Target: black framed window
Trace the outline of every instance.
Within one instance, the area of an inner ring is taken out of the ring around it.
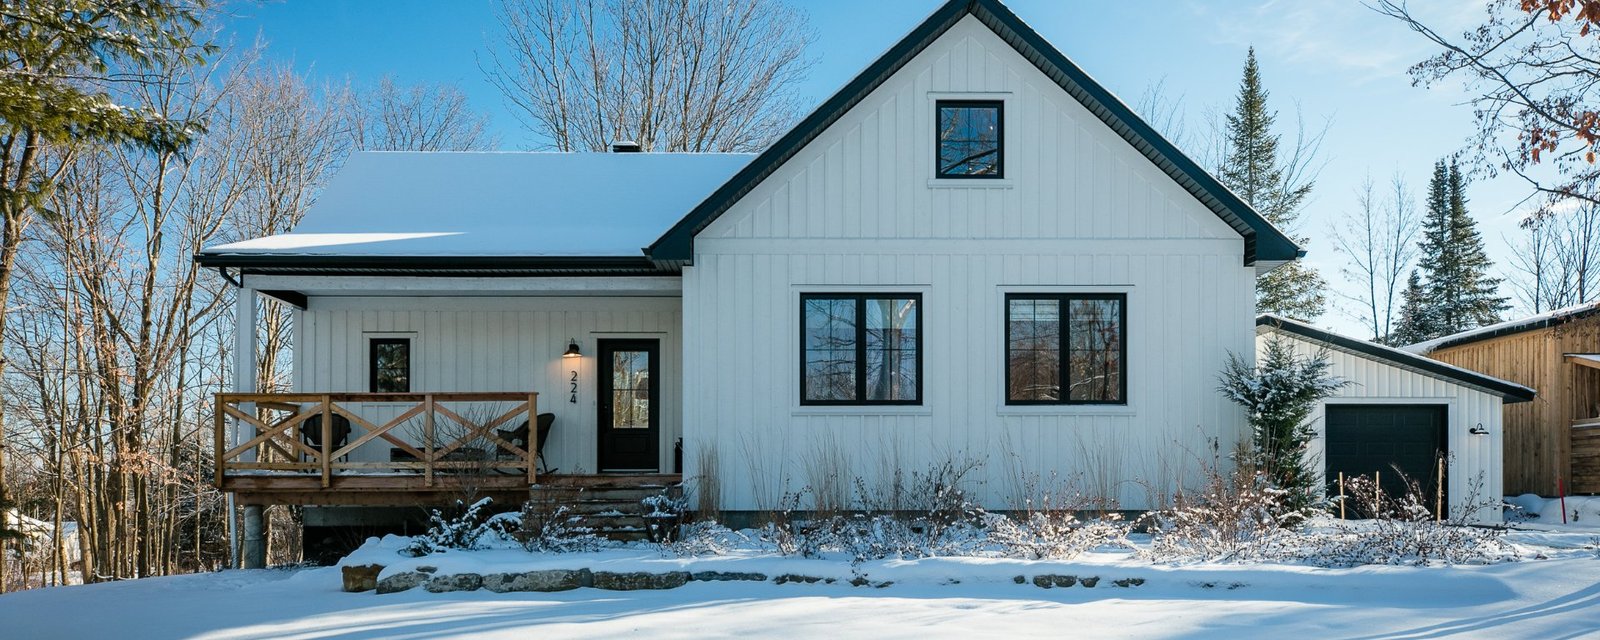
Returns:
[[[410,352],[411,340],[407,338],[376,338],[370,340],[369,357],[369,388],[371,392],[382,393],[410,393]]]
[[[801,403],[807,405],[920,405],[922,371],[920,294],[846,293],[839,294],[809,293],[801,295]]]
[[[936,102],[937,151],[936,177],[941,178],[1003,178],[1003,101],[942,100]]]
[[[1126,404],[1126,296],[1122,294],[1007,294],[1006,299],[1006,404]]]

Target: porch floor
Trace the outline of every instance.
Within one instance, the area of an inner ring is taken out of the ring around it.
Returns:
[[[579,489],[658,489],[681,483],[682,474],[555,474],[539,476],[537,485],[530,485],[525,474],[456,475],[452,474],[435,474],[430,482],[421,474],[342,474],[331,477],[329,486],[323,487],[321,476],[306,474],[230,474],[223,478],[222,490],[235,493],[238,503],[243,505],[392,506],[420,506],[444,504],[467,495],[492,498],[503,504],[520,504],[529,499],[533,487],[555,487]]]

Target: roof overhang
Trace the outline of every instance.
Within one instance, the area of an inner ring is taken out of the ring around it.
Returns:
[[[952,0],[948,1],[729,180],[645,250],[659,264],[676,268],[692,261],[694,237],[968,14],[981,21],[1244,238],[1243,264],[1259,268],[1259,262],[1280,264],[1303,256],[1301,249],[1287,236],[1195,162],[997,0]]]
[[[358,256],[334,255],[268,255],[199,253],[193,259],[203,267],[236,270],[241,275],[365,276],[464,277],[548,277],[677,276],[676,270],[660,266],[643,256]]]
[[[1406,346],[1404,350],[1415,353],[1428,354],[1442,349],[1491,340],[1497,338],[1554,327],[1570,322],[1600,314],[1600,304],[1592,302],[1481,327]]]
[[[1458,367],[1402,350],[1337,334],[1297,321],[1269,314],[1259,315],[1256,322],[1258,335],[1273,332],[1283,333],[1320,346],[1354,355],[1413,372],[1499,396],[1507,403],[1531,402],[1536,395],[1536,391],[1525,386]]]

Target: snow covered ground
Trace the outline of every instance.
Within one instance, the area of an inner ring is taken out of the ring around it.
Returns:
[[[1070,635],[1096,637],[1253,637],[1258,635],[1351,638],[1521,637],[1568,638],[1600,636],[1600,559],[1592,548],[1593,532],[1556,527],[1551,530],[1512,533],[1528,560],[1491,566],[1318,568],[1290,565],[1151,566],[1122,552],[1092,553],[1072,562],[1036,563],[991,559],[942,558],[868,563],[861,570],[896,583],[880,589],[843,584],[693,583],[673,590],[620,592],[585,589],[556,593],[429,593],[419,589],[397,594],[342,593],[337,568],[238,571],[39,590],[0,596],[0,626],[6,638],[585,638],[645,632],[660,638],[749,637],[881,637],[902,638]],[[535,562],[577,568],[665,568],[681,562],[645,548],[539,557]],[[1009,575],[1048,573],[1146,578],[1143,586],[1046,589],[1010,581]],[[837,563],[781,558],[716,559],[731,569],[850,571]],[[450,564],[494,559],[462,557]]]

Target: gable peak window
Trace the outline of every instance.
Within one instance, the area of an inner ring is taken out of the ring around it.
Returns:
[[[1006,404],[1017,405],[1040,404],[1126,404],[1126,296],[1122,294],[1018,294],[1006,295]]]
[[[410,380],[410,354],[411,340],[407,338],[372,338],[369,347],[369,391],[376,393],[409,393],[411,389]]]
[[[884,293],[807,294],[801,295],[801,405],[919,405],[922,378],[920,294]]]
[[[936,104],[936,140],[937,152],[936,178],[1003,179],[1003,100],[938,100]]]

